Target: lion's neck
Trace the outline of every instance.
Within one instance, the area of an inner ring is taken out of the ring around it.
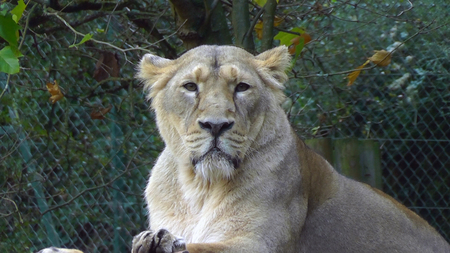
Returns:
[[[268,159],[265,161],[271,161],[268,166],[271,166],[277,163],[287,156],[289,152],[292,152],[292,145],[295,145],[297,137],[293,131],[287,118],[281,108],[277,108],[277,110],[267,112],[266,116],[262,118],[261,127],[259,133],[254,137],[255,141],[252,144],[247,155],[248,159],[247,159],[250,163],[261,164],[262,159]]]
[[[233,178],[220,178],[218,177],[213,180],[209,180],[195,169],[195,167],[184,162],[178,169],[178,179],[180,188],[183,198],[190,207],[192,213],[199,213],[208,202],[208,206],[218,206],[225,198],[226,189],[230,188],[233,184]]]
[[[278,114],[276,117],[266,117],[262,119],[260,131],[254,136],[254,140],[240,166],[236,169],[232,175],[212,177],[206,176],[193,166],[190,162],[189,158],[178,156],[179,161],[178,166],[178,178],[182,192],[184,197],[194,210],[200,210],[206,202],[214,202],[218,204],[226,199],[229,191],[239,188],[245,188],[251,193],[249,183],[253,178],[271,174],[276,170],[280,168],[280,164],[284,162],[283,166],[295,166],[295,159],[288,159],[291,165],[286,164],[286,157],[294,157],[296,150],[295,146],[297,142],[295,134],[290,126],[286,116],[281,119]],[[224,169],[217,166],[215,169],[219,170]],[[271,112],[275,114],[278,112]]]

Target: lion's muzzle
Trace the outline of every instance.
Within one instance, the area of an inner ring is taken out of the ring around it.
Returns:
[[[217,138],[224,132],[231,129],[233,127],[234,123],[233,121],[221,120],[215,120],[217,121],[210,120],[207,120],[203,121],[198,121],[199,124],[201,128],[207,131],[215,138]]]
[[[234,157],[227,153],[216,147],[213,147],[207,152],[199,157],[192,157],[191,160],[192,165],[195,166],[200,162],[201,162],[206,158],[213,157],[216,159],[219,157],[223,158],[229,161],[233,166],[236,170],[238,168],[241,161],[238,157]]]

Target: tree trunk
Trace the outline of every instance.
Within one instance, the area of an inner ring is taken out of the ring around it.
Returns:
[[[252,35],[252,30],[250,29],[249,6],[247,0],[233,0],[232,19],[233,28],[234,32],[235,44],[236,46],[244,48],[248,51],[253,52],[254,50],[254,45]]]
[[[275,12],[277,5],[277,1],[275,0],[267,0],[267,1],[264,7],[263,22],[262,35],[261,50],[264,51],[268,50],[272,48],[274,34],[273,36],[274,19],[275,17]]]
[[[222,4],[219,0],[210,1],[210,0],[201,1],[197,0],[170,0],[175,17],[176,23],[178,27],[178,36],[183,41],[185,49],[190,49],[205,44],[217,44],[221,45],[226,44],[231,44],[231,40]]]

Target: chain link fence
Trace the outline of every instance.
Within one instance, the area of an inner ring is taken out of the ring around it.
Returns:
[[[379,141],[382,151],[382,161],[383,190],[417,213],[431,224],[449,241],[450,237],[450,78],[449,15],[445,12],[450,8],[449,4],[437,5],[427,1],[414,2],[414,11],[410,10],[406,4],[381,1],[377,4],[356,6],[333,13],[332,22],[311,23],[306,30],[323,35],[319,43],[309,45],[304,53],[301,65],[289,83],[288,92],[290,100],[285,105],[293,123],[305,138],[318,138],[322,137],[371,139]],[[373,50],[391,50],[398,47],[392,57],[392,62],[385,68],[376,67],[370,70],[363,71],[352,86],[346,86],[348,80],[342,80],[342,75],[333,75],[344,69],[352,69],[361,65],[373,54]]]
[[[0,252],[33,252],[49,246],[73,247],[88,252],[128,252],[133,235],[146,228],[147,220],[142,194],[152,164],[163,146],[139,83],[133,79],[134,66],[144,52],[132,50],[117,52],[107,46],[91,43],[69,48],[78,39],[65,28],[47,35],[28,36],[24,44],[21,73],[11,76],[8,90],[0,103]],[[450,96],[450,26],[442,26],[450,21],[446,10],[450,9],[449,4],[434,5],[427,1],[416,3],[413,9],[408,10],[409,4],[384,1],[373,5],[338,2],[332,10],[332,2],[325,1],[319,6],[314,2],[295,9],[291,2],[280,5],[280,12],[286,13],[286,28],[297,26],[304,28],[314,39],[304,50],[292,72],[286,91],[288,98],[284,104],[293,125],[304,138],[318,138],[322,137],[372,139],[379,141],[382,149],[383,190],[429,221],[446,239],[450,239]],[[99,39],[121,48],[143,43],[139,39],[148,36],[119,15],[98,18],[76,28],[85,34],[108,26],[107,32],[96,35]],[[396,51],[389,66],[363,71],[353,86],[346,86],[347,82],[339,72],[356,68],[372,55],[372,50],[386,49],[404,41],[408,41]],[[64,95],[63,99],[52,104],[46,85],[55,81],[59,84]],[[177,29],[161,15],[148,17],[156,22],[160,30],[168,29],[167,35]],[[0,88],[4,90],[8,77],[0,73]],[[77,20],[79,14],[63,16],[67,20]],[[319,7],[315,15],[304,11]],[[176,44],[178,39],[170,37],[171,43]]]
[[[154,120],[142,93],[142,86],[133,78],[135,65],[143,53],[139,51],[114,52],[110,47],[88,42],[76,48],[70,46],[82,39],[64,29],[49,35],[30,35],[25,40],[20,74],[11,76],[9,92],[2,98],[0,120],[0,182],[1,186],[0,209],[0,252],[35,252],[48,246],[60,246],[94,252],[129,252],[132,236],[145,229],[148,225],[142,192],[148,178],[149,170],[163,145],[158,135]],[[110,26],[106,32],[96,34],[95,38],[125,49],[135,38],[130,35],[137,29],[118,16],[99,18],[76,29],[84,34]],[[65,97],[52,104],[46,85],[56,81]],[[69,14],[64,17],[69,22],[75,22],[83,18],[78,14]],[[0,87],[4,90],[7,76],[1,75]]]

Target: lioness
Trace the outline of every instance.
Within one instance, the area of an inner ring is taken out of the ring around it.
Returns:
[[[290,63],[290,56],[286,47],[282,46],[254,56],[242,49],[230,46],[201,46],[187,52],[178,59],[170,60],[149,54],[144,56],[139,67],[138,78],[143,80],[154,110],[161,135],[166,145],[152,170],[145,194],[150,216],[150,231],[144,231],[133,239],[132,253],[169,253],[186,250],[190,253],[225,252],[229,253],[244,252],[279,253],[302,252],[324,253],[353,252],[450,252],[450,246],[428,223],[389,196],[369,186],[339,175],[327,161],[306,146],[294,133],[280,104],[284,100],[283,85],[287,78],[285,71]]]
[[[174,252],[186,248],[191,253],[222,252],[359,252],[450,252],[450,246],[427,222],[389,196],[365,184],[354,181],[341,175],[322,157],[310,149],[296,136],[280,104],[284,100],[283,85],[287,80],[286,69],[290,63],[290,56],[286,47],[282,46],[254,56],[242,49],[230,46],[201,46],[187,52],[178,59],[170,60],[149,54],[144,56],[139,67],[138,78],[143,80],[156,115],[157,124],[166,146],[155,164],[145,192],[150,218],[150,231],[145,231],[134,237],[132,252]]]

